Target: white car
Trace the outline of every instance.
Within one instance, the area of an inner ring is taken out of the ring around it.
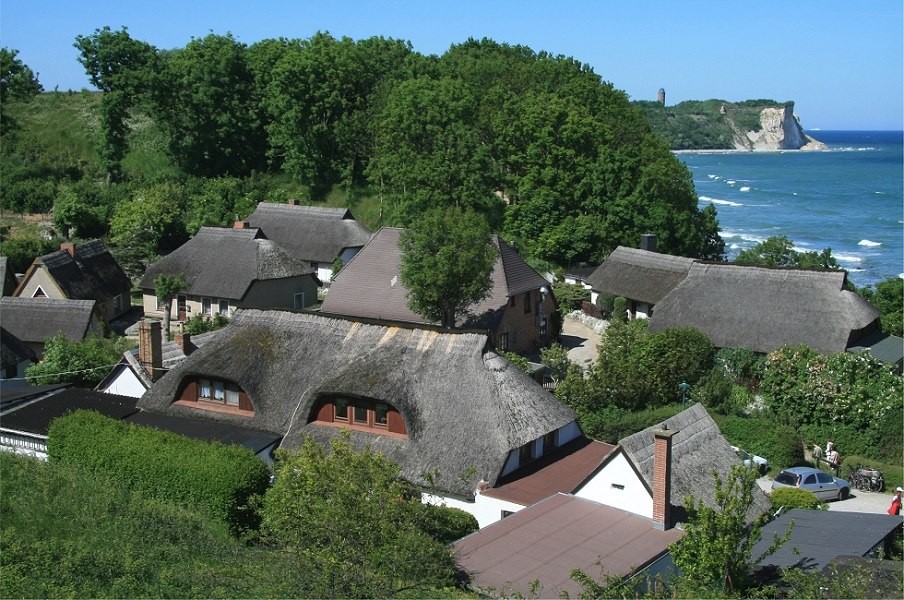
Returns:
[[[769,464],[767,459],[756,455],[752,455],[743,450],[742,450],[735,446],[731,446],[732,450],[734,451],[747,467],[756,468],[758,472],[762,474],[766,472]]]

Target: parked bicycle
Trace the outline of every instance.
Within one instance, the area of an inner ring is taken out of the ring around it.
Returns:
[[[884,488],[884,478],[881,471],[867,467],[865,468],[859,466],[856,470],[852,471],[850,478],[852,484],[857,490],[864,491],[881,492]]]

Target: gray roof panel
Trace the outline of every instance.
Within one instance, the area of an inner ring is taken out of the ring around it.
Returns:
[[[73,341],[83,340],[89,332],[92,322],[96,302],[92,300],[76,300],[41,298],[1,297],[0,302],[0,317],[4,328],[23,342],[42,343],[46,338],[53,337],[62,332],[67,338]]]

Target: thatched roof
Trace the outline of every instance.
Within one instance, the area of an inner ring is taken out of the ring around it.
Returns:
[[[424,323],[426,318],[411,311],[406,304],[407,289],[401,282],[399,273],[402,255],[399,240],[403,229],[384,227],[379,230],[368,243],[335,277],[322,307],[324,312],[355,317],[416,323]],[[459,326],[494,328],[510,297],[549,285],[547,281],[529,266],[513,249],[497,237],[492,237],[500,253],[491,274],[492,286],[488,298],[468,308],[469,314],[459,319]]]
[[[102,302],[123,294],[128,294],[132,286],[130,281],[102,241],[92,240],[75,246],[74,256],[63,249],[37,258],[26,274],[26,280],[32,271],[43,266],[68,298],[75,300],[94,300]]]
[[[261,228],[269,239],[274,240],[298,260],[331,264],[346,248],[359,248],[368,242],[372,234],[370,230],[355,220],[347,208],[334,208],[268,203],[259,203],[256,209],[246,220],[252,227]]]
[[[41,298],[1,297],[0,304],[3,327],[20,340],[29,343],[43,343],[45,339],[63,333],[70,341],[82,341],[92,329],[95,304],[95,300],[76,300]]]
[[[714,508],[715,484],[713,472],[718,473],[722,480],[726,481],[732,466],[741,464],[740,460],[722,435],[719,429],[702,404],[698,403],[662,422],[620,440],[619,444],[636,468],[649,489],[653,490],[653,475],[655,442],[654,431],[662,429],[664,424],[668,430],[677,431],[672,440],[671,506],[684,508],[685,498],[690,495]],[[752,520],[769,509],[771,505],[765,494],[757,486],[754,491],[754,503],[748,512],[748,519]],[[678,510],[679,519],[683,511]]]
[[[37,362],[37,355],[18,338],[3,327],[0,327],[0,366],[4,371],[11,368],[15,369],[19,363],[28,360],[33,362]]]
[[[334,394],[385,401],[398,409],[406,424],[409,438],[405,439],[352,430],[350,439],[357,448],[367,444],[398,462],[405,477],[419,483],[424,472],[439,470],[438,489],[469,497],[480,478],[494,484],[501,473],[509,452],[575,420],[575,413],[508,362],[487,349],[487,336],[473,333],[442,332],[429,328],[408,328],[374,325],[311,314],[246,309],[237,312],[232,322],[213,339],[163,376],[139,402],[142,409],[172,414],[213,419],[284,435],[282,447],[298,448],[307,435],[324,444],[340,433],[340,428],[309,423],[318,398]],[[172,405],[181,382],[188,376],[206,376],[231,380],[247,392],[254,406],[255,416],[247,417],[203,411]]]
[[[842,352],[858,338],[860,331],[873,325],[880,315],[879,311],[856,293],[844,289],[845,273],[840,271],[819,271],[788,269],[774,269],[726,264],[694,263],[683,281],[655,306],[649,328],[652,332],[680,326],[691,326],[706,334],[716,347],[743,347],[758,352],[769,352],[783,346],[804,344],[824,353]]]
[[[15,274],[8,267],[8,259],[4,256],[0,256],[0,285],[2,285],[2,290],[0,290],[0,296],[11,296],[15,290],[18,284]]]
[[[314,274],[312,269],[290,256],[288,252],[269,239],[258,229],[242,229],[202,227],[194,237],[170,254],[149,266],[140,283],[140,287],[147,290],[154,290],[154,280],[159,276],[184,274],[189,284],[187,294],[237,300],[241,300],[254,282]]]
[[[628,299],[651,304],[656,304],[680,282],[684,279],[695,260],[690,258],[674,256],[632,248],[619,246],[609,256],[589,277],[587,281],[598,292],[622,296]]]

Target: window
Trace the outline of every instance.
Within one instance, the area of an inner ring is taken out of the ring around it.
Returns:
[[[519,448],[519,467],[527,464],[533,460],[533,455],[532,450],[533,442],[528,442]]]
[[[229,304],[228,300],[219,300],[218,307],[218,314],[222,316],[229,316]]]
[[[201,314],[207,315],[212,314],[212,303],[210,298],[202,298],[202,303]]]
[[[155,296],[155,306],[157,311],[164,311],[165,309],[165,304],[160,298]]]
[[[212,399],[211,390],[211,384],[210,380],[206,379],[201,379],[199,383],[199,388],[198,397],[201,399],[205,399],[209,400]]]
[[[501,518],[504,519],[514,514],[514,511],[502,510],[501,513]]]
[[[220,402],[224,401],[225,397],[225,385],[223,381],[214,381],[214,394],[213,399]]]
[[[189,378],[182,384],[176,402],[185,405],[208,410],[221,410],[229,412],[237,410],[247,414],[253,414],[254,409],[248,396],[237,384],[228,381],[209,378]]]
[[[499,334],[499,349],[502,351],[508,351],[510,345],[509,334],[508,332]]]
[[[47,296],[41,286],[37,286],[35,290],[32,295],[32,298],[47,298]]]
[[[304,309],[305,305],[305,293],[294,293],[294,309],[299,310]]]
[[[624,490],[625,486],[622,484],[612,483],[611,486],[614,489],[620,490]]]
[[[531,296],[530,292],[526,292],[524,296],[524,313],[528,315],[531,311]]]
[[[325,423],[335,423],[352,429],[363,430],[381,430],[386,433],[391,433],[407,435],[407,429],[399,411],[389,404],[384,402],[364,398],[330,397],[317,404],[310,420]]]
[[[816,478],[814,474],[811,474],[805,479],[804,484],[815,484],[816,482]]]
[[[558,432],[559,431],[555,430],[548,433],[543,436],[543,453],[546,454],[550,452],[555,449],[558,445]]]
[[[827,473],[821,472],[816,474],[819,483],[830,484],[834,482],[833,477]]]
[[[540,335],[547,335],[548,333],[548,320],[546,316],[542,316],[540,320]]]

